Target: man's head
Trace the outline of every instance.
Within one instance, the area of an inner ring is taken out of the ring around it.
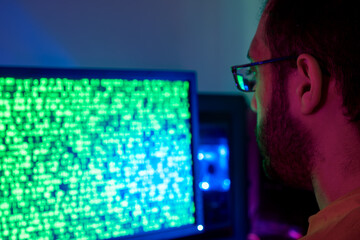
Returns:
[[[344,115],[351,121],[357,124],[360,132],[360,68],[356,66],[356,59],[360,52],[360,45],[356,42],[359,32],[356,28],[358,20],[357,13],[349,6],[344,6],[344,1],[306,0],[270,0],[267,4],[259,25],[258,29],[250,48],[249,54],[253,61],[257,61],[286,56],[298,56],[297,59],[278,62],[257,67],[258,81],[254,98],[252,104],[258,114],[257,136],[259,145],[265,157],[264,164],[266,171],[272,176],[290,184],[307,188],[311,188],[311,175],[315,164],[313,160],[318,151],[314,138],[314,134],[296,117],[290,111],[289,93],[289,84],[292,80],[294,75],[315,78],[320,77],[322,82],[317,92],[325,90],[330,78],[335,79],[338,92],[343,96]],[[316,102],[312,98],[312,104],[302,105],[303,113],[311,114],[320,108],[326,94],[308,94],[319,98]],[[316,91],[316,84],[303,85],[298,94],[305,98],[307,92]],[[309,66],[315,70],[308,73]]]
[[[311,54],[319,63],[324,73],[330,74],[337,82],[337,87],[343,98],[344,113],[351,121],[357,123],[360,134],[360,70],[359,63],[360,46],[359,42],[360,36],[360,15],[357,8],[353,5],[351,1],[337,0],[269,0],[265,11],[268,16],[264,26],[265,36],[265,41],[269,48],[272,57],[293,55],[298,56],[303,53]],[[297,66],[292,61],[277,64],[277,71],[285,75]]]

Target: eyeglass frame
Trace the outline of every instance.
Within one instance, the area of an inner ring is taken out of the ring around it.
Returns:
[[[283,57],[270,59],[262,61],[256,62],[240,65],[236,65],[231,67],[233,75],[237,89],[243,92],[254,92],[255,90],[256,89],[248,90],[241,89],[238,79],[237,69],[245,68],[260,65],[270,63],[287,60],[297,58],[298,56],[291,55],[293,56],[289,56]],[[245,77],[243,76],[242,76],[243,78]]]

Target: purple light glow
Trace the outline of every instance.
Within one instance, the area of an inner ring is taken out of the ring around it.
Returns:
[[[260,237],[258,236],[254,233],[249,233],[247,236],[247,240],[260,240]]]
[[[291,237],[293,239],[298,239],[304,236],[297,231],[293,229],[290,229],[288,233],[289,237]]]

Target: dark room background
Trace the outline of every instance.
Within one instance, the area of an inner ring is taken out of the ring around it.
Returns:
[[[246,56],[250,43],[256,29],[263,0],[56,0],[52,1],[40,0],[14,0],[8,1],[0,0],[0,66],[16,66],[90,68],[175,70],[189,70],[197,72],[197,85],[199,94],[222,96],[243,96],[245,102],[249,102],[251,95],[242,95],[236,89],[229,66],[248,63]],[[295,239],[305,232],[307,216],[316,210],[311,193],[286,188],[266,180],[262,173],[253,130],[256,123],[256,116],[246,107],[241,114],[245,117],[243,131],[247,138],[247,168],[249,192],[248,205],[251,221],[248,225],[249,230],[268,237],[263,239],[278,239],[282,236],[286,239]],[[249,239],[259,240],[256,235],[251,235]]]

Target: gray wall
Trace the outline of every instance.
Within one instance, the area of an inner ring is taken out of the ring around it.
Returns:
[[[149,69],[160,69],[195,70],[198,75],[198,88],[200,92],[225,93],[236,94],[230,70],[230,66],[247,62],[246,56],[249,45],[257,26],[262,0],[55,0],[51,1],[47,0],[0,0],[0,65],[70,67],[79,67]]]

